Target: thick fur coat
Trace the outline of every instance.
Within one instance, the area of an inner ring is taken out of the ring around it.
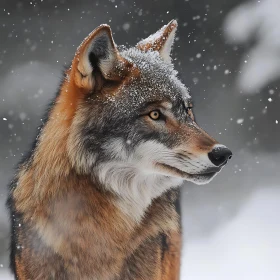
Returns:
[[[11,214],[11,267],[17,279],[22,280],[32,279],[117,280],[179,280],[180,266],[181,232],[179,206],[179,187],[185,180],[200,184],[209,182],[219,171],[229,157],[229,153],[223,157],[211,154],[213,150],[226,150],[195,123],[189,91],[177,78],[170,56],[177,26],[177,21],[172,21],[156,33],[129,49],[118,49],[113,40],[110,26],[103,25],[94,30],[82,43],[78,49],[60,87],[59,92],[52,104],[31,152],[19,165],[18,170],[12,183],[8,203]]]

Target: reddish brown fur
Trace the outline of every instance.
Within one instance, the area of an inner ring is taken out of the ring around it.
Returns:
[[[48,279],[43,276],[53,269],[54,264],[52,260],[55,251],[63,259],[63,264],[67,267],[74,279],[81,279],[85,276],[89,278],[93,270],[98,272],[98,279],[111,279],[112,275],[117,275],[121,272],[124,261],[143,244],[150,238],[156,238],[162,231],[177,230],[178,226],[177,214],[172,204],[169,210],[165,207],[168,197],[164,196],[156,200],[150,208],[146,217],[139,226],[135,224],[116,209],[111,202],[114,198],[110,194],[99,192],[88,179],[75,175],[68,177],[67,182],[59,181],[60,190],[56,192],[50,184],[46,189],[47,193],[42,198],[42,204],[38,204],[39,197],[33,192],[29,193],[31,198],[27,205],[22,202],[27,200],[23,192],[15,192],[16,207],[17,211],[21,212],[26,223],[30,225],[31,237],[34,231],[41,237],[44,244],[54,251],[46,256],[46,262],[42,263],[44,259],[38,253],[34,255],[33,248],[27,244],[31,242],[25,232],[19,235],[19,242],[24,248],[21,261],[17,261],[17,269],[20,279],[24,279],[21,275],[25,274],[33,280],[34,275],[41,275],[39,279]],[[162,266],[158,259],[158,263],[152,263],[156,271],[160,271]],[[164,220],[161,216],[162,210],[167,214]],[[25,190],[27,185],[21,185],[21,189]],[[145,279],[163,279],[154,277]],[[158,247],[159,255],[162,248]],[[175,200],[177,194],[173,194]],[[56,276],[64,277],[64,274]],[[80,269],[84,276],[79,273]],[[79,271],[75,271],[78,266]],[[107,234],[113,232],[113,235]]]
[[[79,62],[91,39],[102,29],[100,28],[94,32],[83,42],[74,58],[55,105],[51,111],[49,119],[41,135],[32,161],[20,167],[17,177],[18,183],[12,194],[15,211],[21,215],[24,226],[18,229],[17,236],[17,243],[21,248],[15,255],[15,267],[17,278],[21,280],[30,279],[97,279],[101,280],[124,279],[179,280],[181,238],[179,218],[174,205],[179,195],[176,190],[169,191],[153,201],[140,224],[136,222],[119,210],[113,202],[119,198],[115,195],[102,189],[97,183],[93,183],[90,176],[79,174],[71,164],[68,154],[67,145],[75,145],[69,141],[69,132],[80,99],[98,84],[98,91],[102,92],[102,78],[86,75],[85,70]],[[140,72],[127,62],[121,61],[125,66],[121,73],[111,73],[109,78],[124,83],[129,82],[130,76],[137,77]],[[211,148],[215,142],[201,131],[192,142],[191,150],[201,152]],[[171,23],[166,29],[163,37],[151,46],[140,46],[145,50],[152,48],[157,51],[174,27]],[[168,129],[182,133],[182,128],[173,122],[168,124]],[[118,84],[109,90],[112,94],[119,88]],[[164,239],[167,246],[161,246]]]
[[[162,264],[162,280],[178,280],[180,277],[180,251],[182,243],[181,240],[181,233],[177,231],[171,231],[167,236],[167,244],[168,248],[169,249],[164,252],[164,256]]]
[[[49,279],[49,275],[53,275],[54,279],[90,279],[92,272],[96,272],[96,279],[109,279],[120,274],[123,266],[132,253],[137,260],[136,251],[152,238],[159,239],[161,232],[178,230],[178,218],[173,203],[166,207],[166,195],[156,200],[150,207],[145,218],[139,226],[128,217],[121,213],[112,202],[115,198],[112,194],[104,192],[87,177],[78,175],[71,166],[67,154],[67,142],[70,128],[79,100],[88,90],[87,85],[81,81],[85,78],[77,71],[78,58],[79,54],[74,57],[71,69],[67,72],[68,78],[63,85],[59,96],[41,136],[31,166],[22,166],[18,176],[18,186],[13,193],[16,211],[22,214],[22,219],[28,229],[18,231],[18,242],[23,248],[16,258],[16,270],[18,279]],[[157,255],[153,257],[153,274],[141,279],[162,279],[162,263],[161,258],[162,250],[159,244],[155,242]],[[38,242],[39,253],[31,242]],[[82,52],[87,40],[81,45],[80,52]],[[166,218],[162,219],[161,214],[163,210],[166,214]],[[172,190],[173,201],[178,196]],[[65,271],[61,271],[61,266],[65,267]],[[149,263],[149,255],[146,259]],[[135,278],[122,278],[126,279],[137,279]]]

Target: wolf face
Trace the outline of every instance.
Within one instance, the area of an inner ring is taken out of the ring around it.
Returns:
[[[200,184],[208,183],[221,169],[231,156],[230,150],[219,144],[196,124],[194,117],[190,92],[178,78],[171,62],[170,54],[177,26],[176,21],[172,21],[155,34],[137,44],[134,48],[118,50],[112,38],[110,27],[105,25],[98,28],[83,42],[73,61],[71,72],[74,77],[76,86],[82,93],[78,99],[77,108],[71,125],[67,144],[69,156],[73,167],[81,174],[91,174],[94,179],[99,181],[105,189],[112,191],[118,195],[121,200],[130,201],[135,206],[142,200],[141,208],[148,205],[151,200],[170,188],[180,185],[185,180]]]

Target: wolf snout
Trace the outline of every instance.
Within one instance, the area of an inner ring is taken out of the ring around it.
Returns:
[[[208,153],[208,157],[212,163],[216,166],[221,166],[227,163],[228,160],[231,159],[232,155],[232,153],[226,146],[222,145],[215,145],[212,150],[212,151]]]

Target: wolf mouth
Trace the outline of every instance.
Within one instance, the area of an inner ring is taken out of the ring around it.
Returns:
[[[181,177],[190,179],[192,178],[194,179],[199,177],[200,178],[209,179],[211,178],[218,173],[221,169],[221,167],[213,168],[212,168],[207,171],[203,173],[191,174],[193,173],[188,173],[182,170],[172,166],[162,163],[158,163],[156,164],[166,169],[170,170],[174,173],[180,176]]]

